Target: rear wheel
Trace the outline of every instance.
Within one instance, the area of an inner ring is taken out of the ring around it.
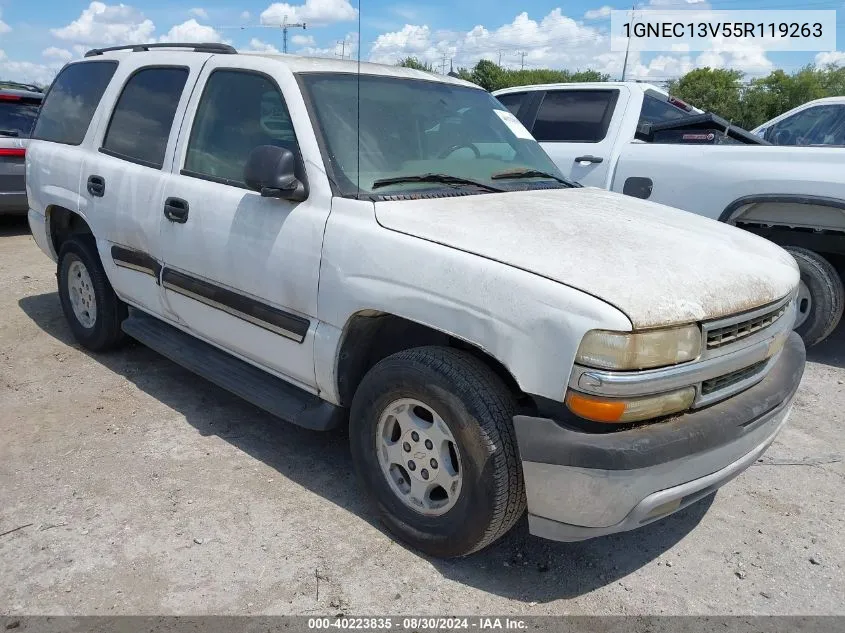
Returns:
[[[512,421],[515,407],[513,396],[494,371],[467,353],[447,348],[427,347],[402,351],[378,363],[364,378],[355,395],[350,416],[350,440],[356,474],[374,502],[386,526],[403,541],[428,554],[440,557],[464,556],[483,548],[507,532],[525,511],[525,492]]]
[[[799,266],[800,278],[795,329],[808,347],[821,342],[833,332],[841,319],[845,302],[845,289],[841,278],[834,266],[826,259],[820,255],[807,249],[789,246],[785,249],[793,256]]]
[[[121,323],[127,316],[127,306],[116,296],[99,259],[94,238],[89,235],[73,236],[65,241],[60,250],[57,276],[60,301],[67,321],[74,336],[83,347],[92,351],[103,351],[115,347],[127,339],[121,329]]]

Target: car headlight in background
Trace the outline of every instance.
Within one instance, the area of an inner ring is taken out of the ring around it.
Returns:
[[[584,337],[579,347],[576,357],[576,363],[590,367],[614,370],[639,370],[667,366],[690,361],[696,359],[701,352],[702,336],[699,326],[692,324],[685,326],[650,330],[635,332],[620,332],[600,330],[589,331]]]

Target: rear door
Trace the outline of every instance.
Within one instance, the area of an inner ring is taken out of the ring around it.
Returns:
[[[586,186],[606,187],[619,127],[628,98],[628,93],[617,88],[591,88],[580,89],[550,89],[546,91],[529,128],[534,136],[565,176]]]
[[[81,180],[81,205],[91,220],[103,264],[116,293],[126,301],[156,315],[164,314],[160,283],[162,256],[158,239],[160,211],[159,204],[165,181],[163,169],[174,149],[180,123],[192,88],[209,54],[170,52],[126,56],[103,100],[108,107],[84,161]],[[153,61],[160,56],[161,62]]]
[[[25,151],[38,111],[42,98],[27,93],[3,90],[0,94],[0,214],[26,212],[27,206],[25,183]]]
[[[35,212],[45,216],[50,205],[57,205],[82,214],[91,227],[91,220],[80,207],[80,176],[83,164],[81,157],[89,143],[84,142],[96,133],[98,119],[104,109],[102,98],[119,66],[116,58],[70,63],[60,71],[42,103],[27,151],[27,188],[29,208]]]

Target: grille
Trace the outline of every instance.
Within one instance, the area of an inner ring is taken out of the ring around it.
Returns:
[[[707,395],[736,384],[748,378],[753,376],[762,370],[769,360],[764,360],[739,370],[703,382],[701,389],[702,395]]]
[[[788,304],[767,313],[758,316],[726,326],[712,329],[707,331],[707,350],[716,349],[734,343],[750,336],[770,326],[786,312]]]

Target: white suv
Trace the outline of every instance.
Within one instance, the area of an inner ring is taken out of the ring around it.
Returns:
[[[523,126],[493,96],[466,82],[406,68],[294,57],[245,54],[223,45],[169,44],[94,51],[61,71],[44,101],[27,157],[30,228],[39,246],[58,263],[59,297],[70,327],[80,344],[96,352],[118,345],[127,334],[206,378],[290,422],[320,430],[348,423],[355,469],[389,529],[411,544],[435,556],[464,555],[484,547],[509,530],[528,507],[530,531],[557,540],[577,540],[639,527],[704,497],[759,458],[785,422],[805,364],[803,344],[792,331],[798,275],[794,259],[772,243],[729,226],[647,202],[567,182]]]

